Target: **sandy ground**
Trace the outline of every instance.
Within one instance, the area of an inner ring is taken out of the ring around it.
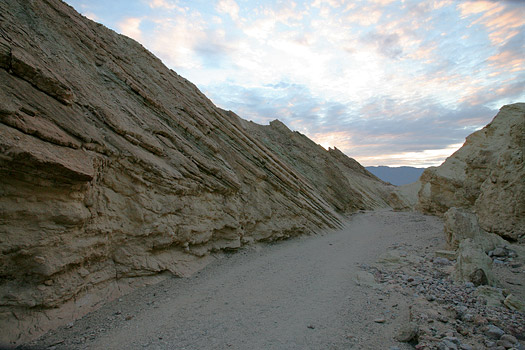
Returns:
[[[400,325],[409,319],[408,298],[400,294],[392,293],[386,298],[372,288],[356,284],[355,277],[364,264],[373,264],[382,253],[393,247],[406,246],[413,250],[438,249],[444,245],[441,219],[416,213],[384,211],[358,213],[349,219],[345,229],[269,244],[246,247],[235,253],[218,255],[217,260],[199,273],[189,278],[171,278],[157,285],[146,287],[111,303],[68,326],[49,333],[32,345],[37,348],[69,349],[388,349],[393,345],[403,349],[413,349],[410,345],[396,342],[393,337]]]

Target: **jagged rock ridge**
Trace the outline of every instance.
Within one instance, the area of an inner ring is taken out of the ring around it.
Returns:
[[[279,239],[341,225],[342,214],[396,203],[390,195],[390,188],[339,151],[328,152],[297,135],[320,163],[305,158],[295,143],[283,146],[274,144],[292,132],[283,126],[258,127],[247,123],[232,113],[219,110],[191,83],[170,70],[139,44],[83,17],[59,0],[5,0],[0,3],[0,247],[0,342],[20,342],[80,316],[104,302],[143,284],[156,282],[167,274],[185,276],[206,263],[211,251],[233,248],[255,241]],[[312,175],[316,170],[330,179]]]
[[[495,233],[507,239],[516,240],[525,235],[525,167],[524,163],[525,141],[525,103],[518,103],[510,105],[503,106],[493,121],[484,128],[468,136],[464,145],[439,167],[432,167],[425,170],[420,179],[422,187],[419,193],[418,209],[428,213],[442,215],[452,207],[468,209],[477,215],[480,227],[485,231]]]

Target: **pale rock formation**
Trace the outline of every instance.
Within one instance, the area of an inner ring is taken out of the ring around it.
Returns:
[[[481,246],[469,238],[462,241],[459,246],[458,253],[457,262],[455,266],[455,277],[457,280],[473,282],[476,285],[488,284],[492,285],[496,283],[496,280],[492,272],[492,259],[486,255]]]
[[[341,214],[396,204],[389,187],[337,150],[327,152],[298,133],[293,133],[277,121],[264,128],[244,121],[232,113],[218,109],[194,85],[171,70],[139,44],[83,17],[59,0],[2,0],[0,6],[0,204],[0,344],[20,342],[34,337],[49,329],[79,317],[105,302],[144,284],[157,282],[168,275],[187,276],[209,262],[211,251],[233,249],[254,241],[281,239],[341,225]]]
[[[462,240],[469,238],[481,246],[482,250],[486,253],[498,247],[503,247],[509,243],[499,236],[495,234],[487,232],[480,228],[477,217],[476,215],[466,210],[453,207],[446,212],[444,216],[444,231],[446,236],[447,242],[451,248],[456,249]]]
[[[476,213],[481,228],[486,231],[495,233],[505,238],[516,240],[525,234],[525,168],[523,159],[525,150],[525,103],[517,103],[503,107],[490,124],[467,137],[465,144],[439,167],[432,167],[425,170],[420,179],[422,186],[419,195],[418,209],[427,213],[442,215],[451,207],[467,208]]]

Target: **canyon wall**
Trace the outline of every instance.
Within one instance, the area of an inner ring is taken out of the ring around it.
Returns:
[[[392,188],[371,175],[355,161],[336,150],[326,150],[277,121],[265,127],[244,121],[233,113],[219,109],[191,83],[171,70],[138,43],[85,18],[59,0],[3,0],[0,6],[0,215],[0,344],[19,343],[37,336],[47,330],[75,319],[123,293],[172,275],[187,276],[209,262],[211,252],[236,248],[255,241],[270,241],[342,226],[343,215],[357,210],[399,205],[391,194]]]
[[[525,142],[525,103],[518,103],[503,106],[492,122],[482,129],[468,136],[463,146],[440,166],[426,169],[420,179],[422,185],[419,195],[418,209],[424,212],[441,216],[452,207],[467,209],[477,215],[480,227],[484,230],[514,241],[525,235],[525,168],[524,164]]]

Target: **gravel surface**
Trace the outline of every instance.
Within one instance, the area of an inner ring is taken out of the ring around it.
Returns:
[[[356,275],[366,266],[371,265],[390,248],[403,244],[415,250],[440,249],[445,245],[441,219],[416,213],[376,211],[356,214],[349,219],[345,229],[273,243],[249,246],[230,254],[217,254],[216,261],[200,272],[189,278],[170,278],[158,284],[140,289],[113,302],[75,322],[45,335],[27,346],[31,348],[62,349],[414,349],[409,343],[398,342],[394,339],[400,327],[409,321],[409,304],[411,300],[402,289],[381,293],[375,284],[356,283]]]

